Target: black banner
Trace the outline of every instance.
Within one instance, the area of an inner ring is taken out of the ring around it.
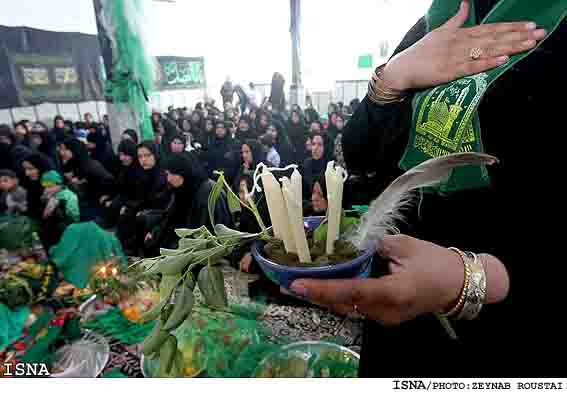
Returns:
[[[103,41],[103,58],[98,36],[79,33],[54,32],[23,27],[10,27],[0,26],[0,109],[40,104],[44,102],[61,103],[88,101],[104,101],[104,87],[106,75],[112,64],[112,53],[107,36]],[[185,57],[165,56],[156,58],[159,65],[160,76],[157,86],[157,90],[182,89],[198,89],[206,87],[204,57]]]
[[[10,27],[0,26],[0,108],[4,108],[33,105],[45,102],[61,103],[70,102],[104,100],[102,60],[97,36],[79,33],[61,33],[22,27]]]

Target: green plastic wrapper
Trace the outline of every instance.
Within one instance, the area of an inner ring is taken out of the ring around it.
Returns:
[[[129,321],[122,313],[119,308],[113,308],[107,312],[83,324],[83,328],[92,330],[104,336],[113,338],[118,340],[122,343],[130,345],[141,343],[144,339],[152,330],[155,324],[155,320],[144,324],[140,324]]]

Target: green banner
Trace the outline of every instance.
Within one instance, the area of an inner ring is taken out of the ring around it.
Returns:
[[[359,56],[358,61],[358,68],[364,69],[373,67],[373,56],[370,54],[367,54]]]
[[[197,57],[193,58],[168,56],[166,57],[158,57],[157,59],[160,66],[161,76],[159,86],[161,90],[176,89],[200,89],[206,86],[204,59],[203,57]]]

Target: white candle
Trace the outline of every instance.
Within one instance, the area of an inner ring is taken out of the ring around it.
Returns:
[[[301,185],[301,175],[295,169],[291,181],[287,178],[282,178],[282,189],[290,221],[291,231],[293,235],[297,252],[300,262],[305,263],[310,263],[312,262],[308,244],[304,228],[302,200]]]
[[[339,239],[340,233],[340,224],[342,216],[342,204],[344,184],[347,176],[345,170],[341,167],[334,167],[334,162],[329,162],[325,174],[327,189],[328,210],[327,214],[328,222],[327,234],[326,251],[329,255],[334,253],[334,242]]]
[[[290,227],[290,225],[286,207],[279,182],[278,182],[270,171],[264,169],[261,175],[262,182],[268,205],[269,213],[271,220],[275,237],[283,241],[285,249],[289,253],[296,253],[296,249],[294,239]]]

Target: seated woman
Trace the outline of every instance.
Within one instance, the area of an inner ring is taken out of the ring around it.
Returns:
[[[183,134],[178,133],[171,139],[170,144],[170,152],[173,154],[181,153],[186,151],[187,145],[187,140],[185,135]]]
[[[136,144],[138,144],[139,143],[138,136],[135,130],[131,129],[127,129],[122,133],[121,137],[121,141],[128,140],[126,139],[130,140]]]
[[[57,155],[56,142],[56,138],[55,134],[51,133],[48,128],[47,125],[42,122],[35,122],[32,127],[31,131],[28,135],[28,144],[30,148],[44,154],[50,158],[57,167],[59,167],[59,161]]]
[[[59,147],[59,152],[63,165],[63,170],[65,178],[70,185],[78,194],[81,207],[81,216],[82,221],[94,220],[96,218],[102,218],[103,213],[101,204],[105,202],[113,192],[115,185],[114,177],[107,171],[101,163],[89,157],[86,146],[82,142],[75,138],[67,138]]]
[[[315,180],[319,177],[324,174],[328,163],[330,160],[330,155],[327,149],[329,145],[326,135],[319,133],[313,133],[312,137],[311,152],[311,157],[304,161],[301,173],[303,181],[303,194],[304,198],[307,196],[311,196]]]
[[[167,181],[173,189],[174,198],[163,218],[158,218],[148,215],[139,217],[139,228],[145,229],[145,237],[141,240],[145,257],[157,255],[160,246],[173,248],[177,247],[178,237],[175,233],[176,228],[197,228],[205,225],[210,231],[214,231],[208,212],[208,198],[214,186],[214,182],[208,178],[206,172],[193,156],[184,154],[170,156],[164,165],[167,175]],[[215,224],[223,224],[229,227],[233,227],[233,222],[226,197],[223,193],[215,205]]]
[[[305,147],[304,147],[307,134],[307,128],[302,117],[299,109],[291,111],[291,116],[288,121],[287,128],[287,132],[290,138],[293,148],[295,152],[295,158],[294,162],[300,164],[309,157],[305,155]]]
[[[225,122],[221,121],[217,121],[216,125],[214,142],[209,146],[205,156],[209,177],[216,179],[215,171],[222,171],[229,183],[233,182],[237,173],[239,165],[238,150],[238,145],[234,144],[233,140],[227,133]]]
[[[98,127],[94,132],[90,132],[87,136],[87,144],[86,142],[87,149],[91,158],[101,163],[109,173],[115,175],[120,167],[111,145],[108,144],[107,137],[102,133],[102,128]]]
[[[314,216],[326,216],[327,211],[328,207],[328,203],[326,183],[324,174],[314,182],[313,189],[311,197],[311,211]]]
[[[137,159],[137,145],[131,140],[127,139],[120,142],[118,149],[118,158],[120,162],[120,166],[117,171],[116,186],[114,193],[110,195],[103,203],[105,210],[105,223],[106,227],[114,227],[116,224],[123,206],[130,200],[134,200],[136,195],[136,181],[142,170]]]
[[[128,180],[128,183],[133,183],[131,193],[127,196],[120,209],[120,215],[118,219],[117,236],[129,255],[139,255],[139,247],[138,238],[144,235],[137,226],[137,222],[147,217],[163,217],[171,197],[168,187],[166,174],[160,165],[159,147],[150,141],[145,141],[137,146],[137,163],[134,180]]]
[[[275,151],[279,154],[280,160],[279,166],[284,167],[290,164],[301,164],[299,163],[294,163],[295,157],[295,152],[293,146],[285,129],[280,122],[273,121],[267,128],[265,134],[270,134],[273,138]]]
[[[79,204],[77,195],[66,187],[62,176],[57,171],[49,171],[41,176],[41,186],[45,189],[41,199],[45,204],[42,219],[40,223],[40,237],[46,250],[58,243],[66,228],[73,223],[79,222],[80,218]]]
[[[27,190],[28,206],[27,215],[32,219],[36,221],[40,221],[43,215],[43,209],[44,205],[41,200],[44,190],[41,184],[41,177],[46,173],[54,169],[54,167],[51,161],[48,157],[40,153],[36,152],[25,157],[22,162],[22,171],[26,174],[21,185]]]
[[[261,144],[257,141],[252,139],[250,140],[246,140],[241,146],[241,152],[242,164],[240,168],[233,184],[233,190],[237,191],[240,187],[240,182],[242,178],[248,176],[252,177],[258,164],[262,163],[266,163],[266,155]]]

